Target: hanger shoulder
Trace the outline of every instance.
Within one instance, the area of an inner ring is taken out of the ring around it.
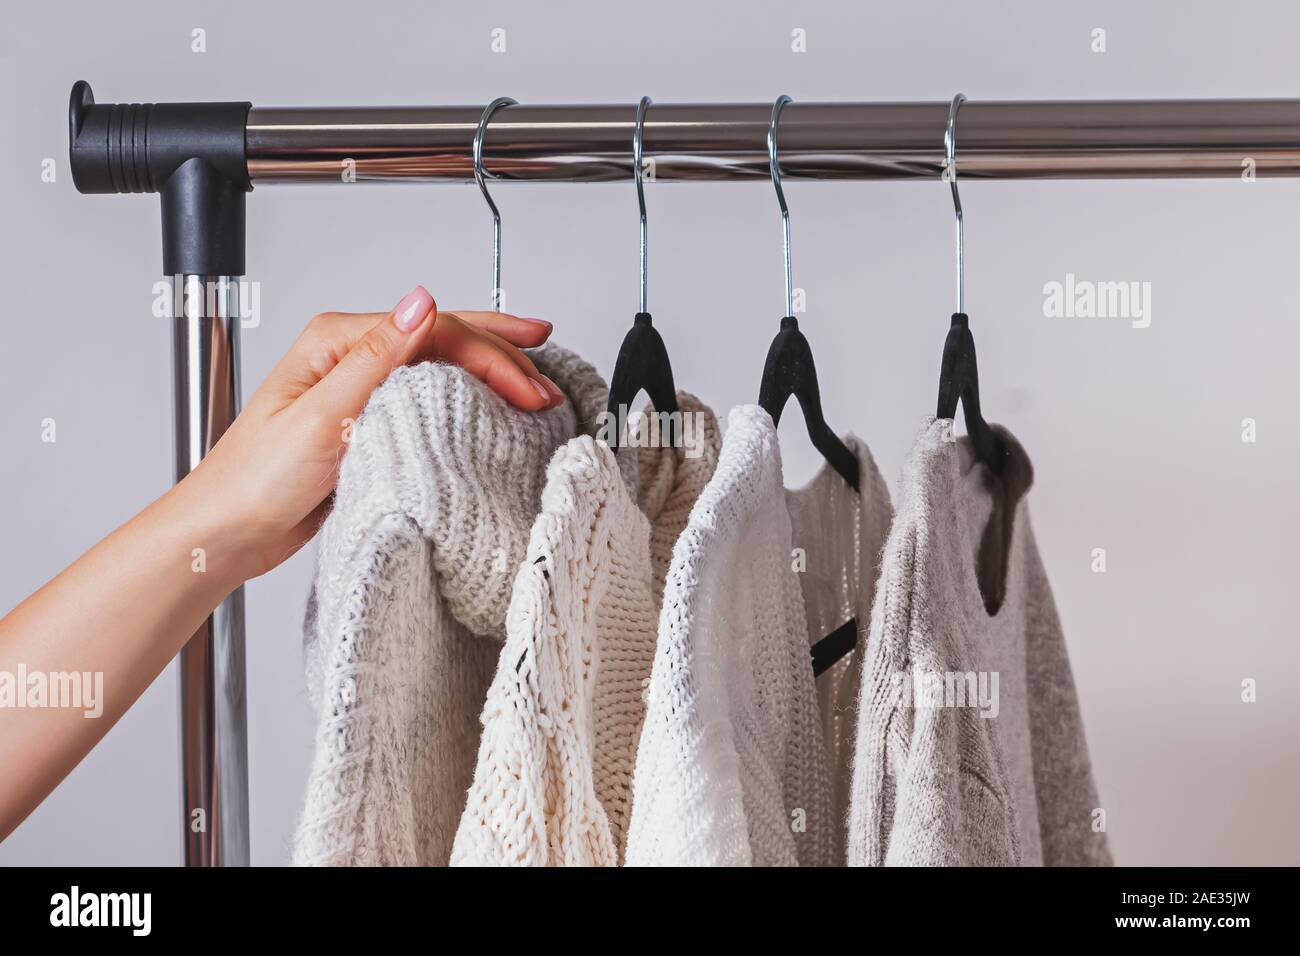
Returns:
[[[811,350],[795,319],[788,317],[782,319],[781,328],[771,343],[766,357],[760,385],[759,403],[777,424],[786,403],[795,390],[797,384],[807,379],[810,373],[815,380],[815,368],[812,362]]]
[[[816,368],[809,343],[798,327],[797,319],[788,316],[782,319],[781,326],[769,349],[760,386],[759,403],[778,425],[784,406],[792,395],[796,397],[803,413],[809,436],[814,446],[833,468],[856,492],[859,488],[859,465],[855,455],[826,423],[822,408]]]
[[[808,423],[809,434],[815,447],[855,492],[860,491],[860,467],[857,457],[839,437],[822,421],[815,435],[813,421],[810,417]]]
[[[674,379],[666,347],[660,334],[654,327],[649,313],[638,313],[632,326],[624,337],[611,379],[607,409],[612,421],[620,422],[629,414],[631,405],[641,391],[646,391],[656,412],[676,414],[678,409]],[[617,451],[620,436],[616,428],[609,447]]]
[[[978,460],[987,465],[997,474],[1001,473],[1007,454],[1004,444],[983,417],[980,404],[978,368],[974,340],[969,327],[969,317],[964,313],[954,313],[943,351],[936,417],[942,419],[955,418],[959,399],[962,406],[967,433],[972,443]]]
[[[941,362],[941,369],[936,417],[942,419],[955,418],[958,401],[964,398],[970,369],[974,367],[973,338],[969,330],[968,317],[963,313],[955,313],[952,317],[952,323],[945,339]]]

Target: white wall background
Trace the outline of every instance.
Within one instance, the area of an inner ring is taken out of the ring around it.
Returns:
[[[784,91],[801,100],[1017,99],[1300,96],[1295,49],[1300,10],[1289,3],[682,3],[186,3],[22,4],[6,11],[1,37],[0,278],[7,302],[0,370],[0,611],[7,610],[167,486],[171,469],[170,334],[148,309],[161,258],[156,198],[78,196],[66,168],[66,103],[73,80],[89,79],[101,101],[252,100],[256,105],[482,103],[506,93],[526,102],[767,101]],[[1295,610],[1300,420],[1295,392],[1300,183],[1227,181],[966,183],[969,308],[979,345],[986,411],[1018,433],[1036,463],[1033,520],[1069,638],[1099,787],[1121,864],[1300,863],[1300,633]],[[817,349],[829,421],[864,437],[892,481],[920,416],[933,409],[941,345],[952,307],[951,205],[946,185],[935,183],[790,183],[797,284],[809,292],[804,326]],[[419,281],[446,307],[483,307],[491,221],[472,186],[260,189],[249,201],[249,277],[261,281],[263,325],[244,334],[244,387],[250,392],[316,311],[385,309]],[[781,313],[779,225],[771,187],[761,184],[651,184],[651,304],[680,381],[721,411],[755,397],[764,353]],[[505,230],[504,282],[512,311],[553,319],[557,337],[608,371],[637,301],[635,198],[630,186],[498,185]],[[171,669],[0,850],[0,863],[170,864],[180,857],[176,680]],[[307,768],[312,727],[300,667],[299,628],[312,560],[310,549],[247,588],[252,860],[285,862]],[[1152,283],[1152,324],[1043,318],[1042,286],[1065,277]],[[782,427],[790,484],[809,476],[817,462],[795,414]],[[1090,53],[1091,28],[1107,29],[1108,52]],[[1107,548],[1109,572],[1090,572],[1092,548]],[[207,29],[207,54],[190,53],[192,28]],[[41,419],[57,419],[58,443],[40,442]],[[507,29],[507,53],[490,52],[491,28]],[[57,158],[57,183],[40,182],[42,158]],[[808,52],[789,51],[793,28],[807,30]],[[1244,417],[1258,420],[1258,442],[1240,441]],[[1240,702],[1244,678],[1258,681],[1258,703]]]

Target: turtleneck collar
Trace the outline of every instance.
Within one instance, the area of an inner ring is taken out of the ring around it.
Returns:
[[[590,431],[607,401],[607,385],[591,365],[559,346],[549,344],[528,354],[571,400],[540,413],[518,410],[459,366],[430,362],[396,369],[373,394],[356,424],[340,469],[339,487],[356,506],[347,515],[331,514],[335,529],[358,542],[382,517],[398,514],[411,520],[431,544],[438,589],[453,615],[472,632],[484,636],[501,638],[515,572],[526,551],[531,527],[537,514],[548,463],[557,448],[575,435]],[[635,486],[635,456],[623,455],[619,464],[631,486]]]

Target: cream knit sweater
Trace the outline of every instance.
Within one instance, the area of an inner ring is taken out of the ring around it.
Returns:
[[[716,474],[700,497],[676,546],[667,578],[644,727],[637,752],[627,865],[831,865],[844,863],[844,815],[859,651],[848,656],[813,682],[809,644],[856,615],[865,633],[880,550],[891,516],[887,489],[870,455],[857,439],[846,440],[860,462],[860,496],[828,466],[803,490],[785,491],[777,432],[770,416],[757,405],[732,410]]]
[[[307,684],[318,723],[304,809],[294,839],[293,858],[297,864],[446,865],[473,771],[480,711],[499,656],[511,588],[539,506],[547,461],[575,433],[591,430],[606,401],[606,387],[592,367],[559,347],[548,346],[531,353],[536,363],[572,400],[540,414],[518,411],[459,367],[430,363],[397,369],[370,398],[342,461],[335,504],[319,535],[319,553],[305,628]],[[635,483],[633,456],[621,456],[628,483]]]
[[[526,556],[516,579],[507,622],[507,636],[482,714],[483,729],[474,779],[453,847],[452,865],[617,865],[621,860],[630,806],[632,766],[644,713],[643,693],[653,660],[663,579],[673,546],[717,461],[718,429],[712,413],[687,393],[678,394],[679,411],[704,427],[690,449],[627,448],[617,458],[638,456],[640,481],[638,501],[629,496],[610,449],[587,436],[570,441],[553,458]]]
[[[948,441],[952,420],[926,420],[904,469],[898,514],[889,535],[863,670],[850,814],[849,861],[851,865],[1093,865],[1111,862],[1105,834],[1092,829],[1097,799],[1063,635],[1031,529],[1025,495],[1032,482],[1032,468],[1020,444],[999,428],[1011,454],[1000,478],[975,461],[968,440]]]

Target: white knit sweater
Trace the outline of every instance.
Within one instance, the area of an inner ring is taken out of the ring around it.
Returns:
[[[617,865],[621,859],[630,805],[632,766],[644,712],[643,693],[654,655],[662,583],[673,545],[716,463],[719,440],[715,417],[691,396],[680,393],[679,410],[704,426],[688,456],[685,449],[638,448],[640,485],[637,501],[628,494],[609,448],[587,436],[570,441],[553,458],[526,556],[516,579],[507,622],[507,636],[482,714],[483,729],[474,780],[452,851],[452,865]],[[633,457],[631,447],[617,457]]]
[[[1105,833],[1093,830],[1097,800],[1065,643],[1048,583],[1033,537],[1025,495],[1032,482],[1032,468],[1022,448],[1005,430],[997,429],[1011,453],[1001,477],[975,461],[969,440],[950,441],[951,420],[926,419],[905,466],[897,517],[889,535],[863,670],[850,811],[849,858],[850,865],[1093,865],[1111,862]]]
[[[770,416],[757,405],[732,410],[716,473],[700,497],[676,546],[667,578],[645,720],[636,760],[627,865],[833,865],[844,861],[843,815],[857,675],[855,652],[814,681],[808,647],[855,615],[865,633],[880,550],[891,514],[887,489],[866,449],[852,437],[847,441],[860,463],[860,496],[827,466],[806,488],[785,491],[777,432]]]
[[[606,387],[592,367],[558,347],[548,346],[531,354],[537,364],[572,400],[540,414],[518,411],[459,367],[430,363],[397,369],[370,398],[342,461],[335,504],[319,535],[319,553],[305,628],[307,682],[317,721],[316,742],[303,810],[295,837],[292,857],[297,864],[446,865],[472,775],[484,696],[497,664],[511,587],[539,506],[546,465],[557,448],[579,431],[591,430],[606,401]],[[632,456],[623,456],[628,482],[635,482]]]

